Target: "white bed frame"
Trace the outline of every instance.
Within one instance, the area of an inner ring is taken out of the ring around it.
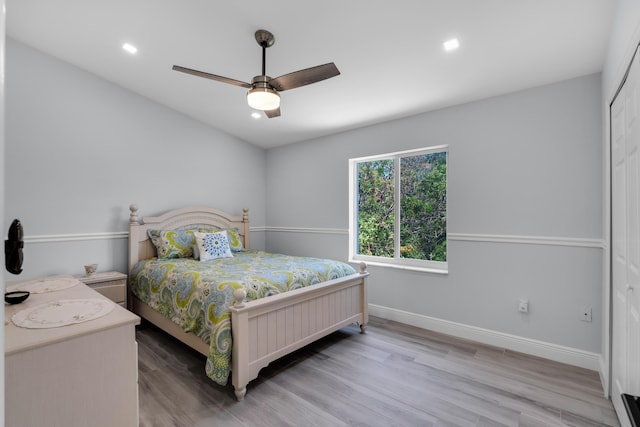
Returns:
[[[232,335],[233,339],[231,375],[236,397],[240,402],[245,397],[247,384],[258,376],[259,371],[271,362],[347,325],[357,323],[364,334],[368,320],[367,291],[366,282],[369,274],[363,262],[358,273],[338,279],[249,302],[245,301],[246,293],[241,289],[235,291],[236,304],[231,309]],[[179,229],[199,227],[237,228],[243,239],[244,247],[249,248],[249,228],[248,209],[243,209],[243,216],[234,216],[215,209],[204,207],[192,207],[174,210],[157,217],[145,217],[140,222],[138,218],[138,206],[133,203],[130,207],[129,238],[129,272],[139,260],[156,257],[156,250],[147,234],[147,229]],[[135,313],[204,355],[208,355],[210,346],[191,333],[184,332],[181,327],[137,299],[128,289],[128,307]]]

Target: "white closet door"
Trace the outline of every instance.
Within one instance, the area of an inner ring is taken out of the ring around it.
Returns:
[[[627,244],[628,248],[627,279],[627,343],[626,347],[627,359],[627,393],[640,396],[640,113],[640,54],[636,54],[630,72],[627,83],[626,122],[627,170],[627,215],[628,233]]]
[[[622,392],[640,396],[640,117],[638,117],[638,106],[640,102],[640,89],[638,85],[640,78],[640,56],[636,55],[630,69],[626,82],[611,107],[612,181],[612,365],[612,399],[619,417],[623,425],[629,425],[628,418],[621,397]]]

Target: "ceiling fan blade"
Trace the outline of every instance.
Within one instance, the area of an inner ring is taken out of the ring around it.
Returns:
[[[179,66],[173,65],[172,70],[178,71],[196,76],[205,78],[246,88],[251,88],[252,86],[251,84],[240,81],[208,73]]]
[[[282,91],[292,89],[324,80],[341,74],[333,62],[325,64],[293,72],[270,80],[269,84],[278,91]]]
[[[272,118],[279,117],[280,115],[280,108],[278,107],[277,109],[271,110],[266,110],[264,111],[266,115],[268,118]]]

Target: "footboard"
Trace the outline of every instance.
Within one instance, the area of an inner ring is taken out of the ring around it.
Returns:
[[[235,297],[238,302],[231,310],[233,343],[232,360],[232,381],[237,399],[243,400],[248,382],[256,378],[260,370],[271,362],[339,329],[352,323],[358,323],[364,333],[368,320],[366,279],[368,275],[364,263],[360,268],[360,273],[266,298],[248,302],[243,302],[246,295],[243,289],[236,290]]]

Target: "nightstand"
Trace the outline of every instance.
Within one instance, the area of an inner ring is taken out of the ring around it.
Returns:
[[[127,275],[119,272],[105,272],[101,273],[95,273],[90,276],[83,275],[81,276],[74,276],[79,280],[87,285],[94,290],[122,306],[126,308],[126,293]]]

